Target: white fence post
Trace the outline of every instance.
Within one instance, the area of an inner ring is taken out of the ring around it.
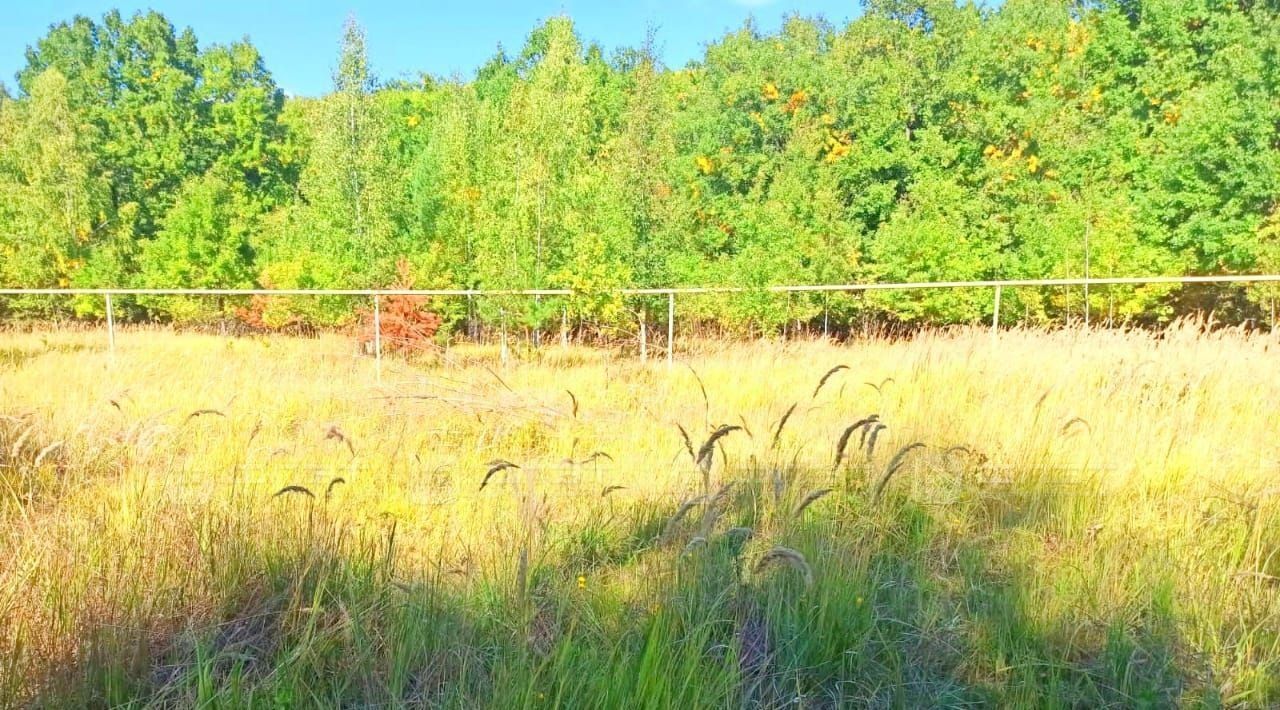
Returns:
[[[501,317],[500,353],[500,361],[505,365],[508,360],[508,342],[506,322],[505,308],[500,309]]]
[[[994,305],[992,323],[992,334],[993,338],[998,333],[998,329],[1002,294],[1002,287],[998,285],[995,287],[994,300]]]
[[[647,316],[642,308],[639,314],[639,342],[640,358],[642,363],[647,363]]]
[[[115,346],[114,322],[112,296],[108,292],[105,296],[105,306],[109,345],[109,352],[114,356]]]
[[[1270,302],[1270,331],[1274,334],[1276,330],[1276,302],[1275,289],[1273,285],[1271,290],[1272,292]]]
[[[380,298],[376,293],[373,297],[374,309],[374,340],[375,360],[376,380],[379,385],[382,383],[382,350],[381,335],[380,312]]]
[[[824,303],[823,310],[823,333],[824,339],[830,338],[829,327],[829,295],[824,293],[823,302]]]
[[[674,334],[675,302],[675,292],[668,292],[668,299],[667,343],[667,359],[668,369],[673,365],[675,343]]]

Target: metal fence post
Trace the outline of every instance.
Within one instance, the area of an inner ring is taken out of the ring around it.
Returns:
[[[1272,285],[1270,303],[1270,330],[1273,335],[1276,330],[1276,299],[1274,286]]]
[[[998,285],[995,287],[993,317],[992,320],[992,334],[993,338],[997,334],[998,330],[1002,293],[1002,287]]]
[[[508,342],[505,309],[501,309],[501,333],[500,356],[501,362],[505,365],[508,360]]]
[[[379,385],[382,383],[382,350],[381,335],[380,312],[380,296],[375,293],[373,297],[374,307],[374,339],[375,361],[376,380]]]
[[[647,363],[647,318],[644,310],[640,310],[639,329],[639,342],[640,358],[642,363]]]
[[[667,334],[667,362],[669,369],[673,363],[675,342],[674,335],[675,301],[675,296],[674,292],[668,292],[668,311]]]
[[[109,352],[114,356],[115,344],[114,322],[113,311],[113,306],[111,294],[107,293],[105,296],[105,306],[109,345]]]

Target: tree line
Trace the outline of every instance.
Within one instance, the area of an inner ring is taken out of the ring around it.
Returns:
[[[0,85],[0,285],[7,287],[384,287],[575,290],[569,299],[439,299],[432,305],[453,329],[465,321],[606,329],[665,315],[665,303],[611,295],[614,288],[1080,277],[1237,273],[1280,268],[1280,5],[1259,0],[1007,0],[994,8],[936,0],[868,0],[860,16],[842,26],[794,16],[773,34],[749,24],[710,43],[699,60],[678,68],[663,65],[652,44],[608,53],[582,40],[567,17],[553,17],[534,28],[518,53],[500,51],[469,79],[434,77],[380,81],[372,74],[359,24],[347,22],[329,94],[316,98],[285,97],[250,41],[206,46],[156,12],[72,19],[30,45],[13,90]],[[790,324],[847,323],[869,317],[907,323],[951,323],[991,317],[991,293],[942,290],[789,296],[751,291],[682,300],[682,317],[732,330],[775,331]],[[123,302],[122,317],[200,322],[251,309],[255,324],[343,324],[358,308],[351,300],[155,298]],[[1271,305],[1269,288],[1157,286],[1094,288],[1088,304],[1096,319],[1158,321],[1207,303],[1257,317]],[[1004,318],[1035,323],[1078,316],[1086,306],[1081,290],[1024,288],[1004,294]],[[100,298],[19,297],[0,302],[4,317],[100,318]]]

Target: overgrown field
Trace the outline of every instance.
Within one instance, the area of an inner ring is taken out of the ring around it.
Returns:
[[[1184,327],[1163,333],[951,331],[902,340],[701,345],[671,367],[625,354],[552,346],[500,363],[496,349],[466,346],[430,362],[387,361],[377,386],[372,362],[343,339],[238,338],[126,331],[110,357],[100,333],[0,334],[0,706],[519,707],[919,707],[1273,706],[1280,703],[1280,385],[1273,337]]]

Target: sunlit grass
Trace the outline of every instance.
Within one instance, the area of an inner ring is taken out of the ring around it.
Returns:
[[[0,347],[0,703],[312,706],[361,705],[634,707],[1000,704],[1008,706],[1263,705],[1280,703],[1280,443],[1271,409],[1280,396],[1274,340],[1186,327],[1162,333],[957,331],[894,341],[699,344],[672,368],[619,353],[553,346],[501,363],[496,347],[465,346],[428,362],[387,361],[378,387],[372,363],[344,339],[229,338],[150,331],[125,332],[111,356],[98,333],[4,334]],[[717,426],[739,426],[718,441],[705,479],[676,426],[688,430],[695,453]],[[839,466],[833,467],[840,433],[873,413],[884,425],[874,445],[855,431]],[[515,463],[480,488],[495,458]]]

